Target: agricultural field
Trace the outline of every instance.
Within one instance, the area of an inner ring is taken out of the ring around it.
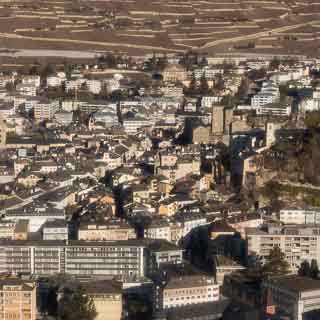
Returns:
[[[33,1],[8,1],[0,2],[0,49],[25,49],[94,51],[101,52],[109,51],[134,55],[141,55],[154,52],[178,53],[190,50],[211,54],[228,52],[235,53],[240,52],[280,54],[302,54],[314,56],[319,55],[320,29],[320,3],[290,0],[280,2],[273,0],[229,0],[225,1],[217,0],[198,1],[194,0],[148,0],[74,1],[70,0],[60,1],[41,0]]]

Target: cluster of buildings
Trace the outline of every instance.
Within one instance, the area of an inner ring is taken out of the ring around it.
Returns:
[[[45,308],[43,302],[49,289],[48,279],[63,277],[67,279],[59,288],[62,293],[66,286],[72,291],[78,283],[82,284],[93,301],[97,311],[96,319],[130,319],[130,301],[132,293],[152,305],[150,319],[227,319],[227,313],[235,314],[232,305],[237,296],[236,285],[243,287],[244,276],[237,276],[245,271],[249,261],[255,259],[263,263],[276,245],[284,252],[292,273],[296,273],[303,261],[319,260],[319,210],[313,207],[293,208],[287,206],[272,215],[277,223],[269,223],[270,218],[252,198],[243,196],[242,190],[253,192],[276,176],[276,172],[269,167],[270,157],[275,159],[272,147],[282,138],[282,132],[294,112],[301,114],[317,109],[318,90],[310,88],[307,79],[312,68],[319,68],[314,61],[298,62],[290,68],[283,62],[276,71],[268,71],[268,64],[259,59],[229,63],[223,61],[186,67],[173,57],[169,57],[166,66],[152,77],[142,71],[125,74],[109,74],[95,68],[77,66],[68,73],[62,70],[46,76],[13,73],[0,75],[0,287],[1,291],[0,310],[4,319],[36,319]],[[268,298],[259,310],[270,309],[290,313],[293,319],[301,320],[301,314],[314,310],[310,299],[316,299],[317,285],[311,285],[310,297],[306,293],[309,282],[288,279],[265,281],[263,285]],[[312,91],[313,96],[299,100],[298,109],[282,90],[283,85],[300,87]],[[248,75],[264,67],[267,71],[263,79],[252,80]],[[134,77],[142,74],[149,77],[147,84]],[[287,309],[281,294],[290,296]]]

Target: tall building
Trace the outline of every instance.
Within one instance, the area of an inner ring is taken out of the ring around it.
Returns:
[[[222,134],[224,130],[224,106],[220,105],[213,105],[212,108],[212,124],[211,131],[212,129],[212,134]]]
[[[306,260],[310,262],[314,259],[320,263],[320,228],[315,226],[302,226],[287,226],[283,227],[273,226],[269,226],[267,230],[263,230],[255,228],[249,228],[246,230],[247,234],[248,252],[249,255],[258,255],[264,261],[269,254],[273,247],[278,246],[285,255],[292,271],[296,272],[302,262]]]
[[[8,278],[0,281],[0,315],[1,319],[6,320],[36,320],[36,284],[32,282],[27,282],[17,279]]]

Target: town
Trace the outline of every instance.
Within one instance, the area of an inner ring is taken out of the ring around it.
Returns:
[[[5,319],[119,320],[130,319],[179,320],[286,319],[295,320],[320,319],[320,285],[318,265],[320,261],[320,64],[318,59],[300,55],[208,55],[190,51],[184,53],[153,53],[138,57],[108,53],[99,55],[89,63],[34,63],[21,66],[3,65],[0,82],[0,318]]]

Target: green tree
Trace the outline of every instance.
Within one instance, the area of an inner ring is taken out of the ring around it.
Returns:
[[[78,287],[71,295],[65,294],[64,298],[62,298],[60,312],[60,320],[94,320],[97,315],[93,300],[87,295],[85,291],[82,287]]]
[[[298,274],[301,276],[305,276],[309,277],[310,275],[310,263],[306,260],[302,262],[300,267],[298,271]]]
[[[317,279],[318,277],[319,270],[317,260],[313,259],[312,259],[310,267],[310,275],[313,279]]]
[[[271,70],[275,70],[278,69],[279,65],[280,67],[280,60],[276,57],[274,58],[272,58],[274,59],[270,61],[269,67]]]
[[[285,259],[285,255],[278,246],[275,246],[270,252],[262,269],[262,272],[265,277],[276,276],[282,276],[287,274],[290,273],[289,266],[288,262]]]

